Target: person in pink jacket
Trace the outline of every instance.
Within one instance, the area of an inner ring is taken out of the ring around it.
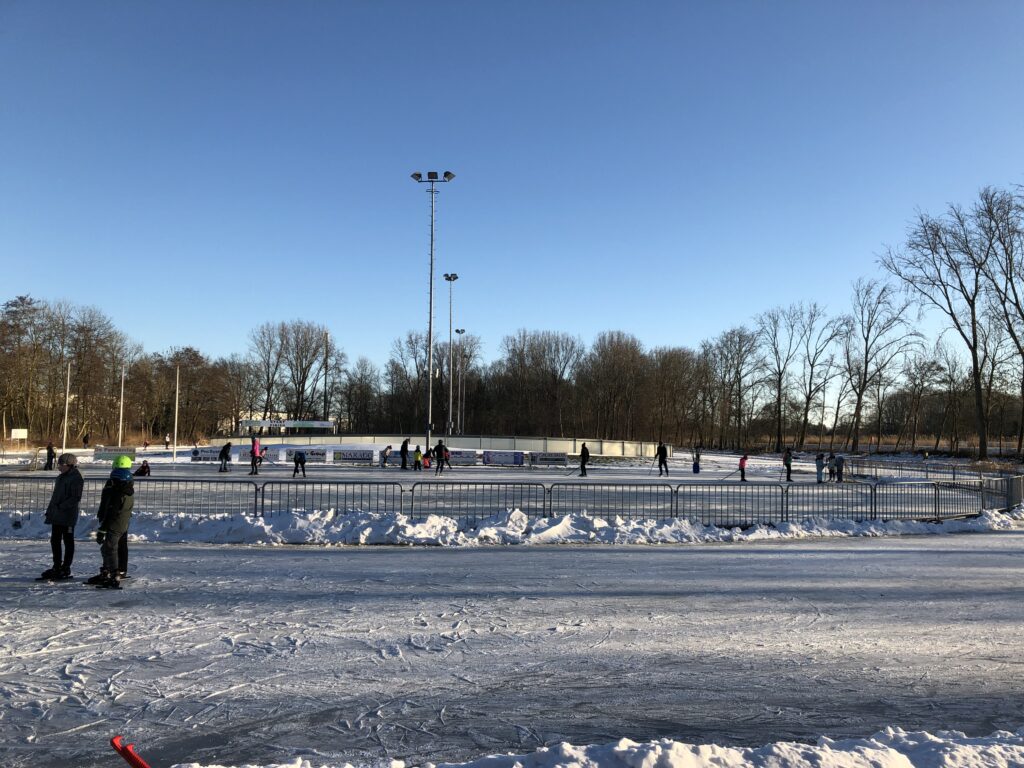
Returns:
[[[741,476],[740,479],[741,482],[746,482],[745,472],[747,464],[748,458],[747,454],[743,454],[739,461],[739,471]]]

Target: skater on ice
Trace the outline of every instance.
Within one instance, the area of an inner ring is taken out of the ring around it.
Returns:
[[[54,489],[44,517],[44,523],[51,526],[51,535],[50,539],[53,561],[53,566],[41,575],[40,580],[62,580],[71,578],[71,567],[75,552],[74,529],[78,519],[84,484],[84,480],[77,466],[77,457],[73,454],[62,454],[57,463],[59,474],[55,482]]]
[[[100,588],[121,589],[119,578],[127,573],[127,535],[134,502],[134,488],[131,470],[131,459],[123,455],[114,459],[114,468],[101,493],[101,500],[97,515],[99,522],[96,538],[101,547],[102,567],[99,575],[87,581]],[[125,557],[123,562],[119,555],[122,537],[125,537]]]

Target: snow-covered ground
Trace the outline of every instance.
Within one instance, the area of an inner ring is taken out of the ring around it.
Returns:
[[[18,767],[117,765],[105,741],[124,732],[155,765],[384,765],[394,759],[413,764],[474,761],[487,754],[544,752],[522,760],[526,764],[665,766],[758,765],[909,765],[895,755],[914,754],[918,765],[1024,765],[1020,736],[992,733],[1024,724],[1020,677],[1020,632],[1024,611],[1024,530],[1012,529],[972,535],[832,538],[686,546],[303,547],[134,543],[131,579],[121,593],[74,584],[41,585],[31,579],[49,560],[48,546],[41,541],[0,541],[0,765]],[[624,738],[722,746],[603,747]],[[88,575],[99,558],[94,545],[80,542],[76,571]],[[895,733],[857,742],[889,726],[936,734],[938,740]],[[823,735],[842,742],[748,750],[781,741],[816,742]],[[988,740],[970,741],[938,733],[953,728]]]

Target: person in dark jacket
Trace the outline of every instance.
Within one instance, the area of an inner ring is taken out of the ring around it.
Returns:
[[[133,476],[138,476],[147,477],[151,475],[151,468],[147,460],[143,460],[139,468],[134,471]]]
[[[103,562],[101,573],[88,581],[100,588],[120,589],[119,577],[126,572],[127,562],[120,562],[119,545],[122,537],[127,535],[134,503],[134,487],[130,468],[131,460],[126,456],[119,456],[114,461],[114,468],[101,493],[101,499],[98,512],[99,528],[97,532],[97,540],[100,545]]]
[[[662,476],[663,471],[665,476],[669,475],[667,461],[667,447],[663,442],[659,442],[656,453],[658,462],[659,476]]]
[[[56,458],[56,453],[52,441],[49,441],[46,447],[46,462],[43,470],[50,470],[54,469],[54,462]]]
[[[306,462],[306,455],[304,451],[300,450],[296,450],[293,455],[294,465],[293,478],[297,476],[297,473],[301,470],[303,478],[307,477],[305,468]]]
[[[445,446],[444,445],[443,440],[439,440],[433,451],[433,459],[435,462],[435,475],[439,475],[443,473],[444,465]]]
[[[229,471],[228,463],[231,457],[232,442],[227,442],[221,449],[218,456],[220,463],[219,472],[225,472]]]
[[[787,482],[793,482],[791,477],[792,467],[792,452],[791,448],[787,447],[784,452],[782,458]]]
[[[590,453],[585,442],[581,445],[580,458],[580,475],[584,477],[587,476],[586,466],[590,458]]]
[[[409,440],[407,437],[402,443],[400,447],[401,469],[406,470],[408,469],[409,447]]]
[[[51,526],[51,547],[53,562],[53,567],[43,572],[40,579],[51,580],[71,579],[71,567],[74,556],[74,529],[79,517],[81,499],[84,486],[84,480],[78,469],[76,456],[72,454],[62,454],[57,463],[59,474],[56,480],[53,492],[44,517],[44,522]]]

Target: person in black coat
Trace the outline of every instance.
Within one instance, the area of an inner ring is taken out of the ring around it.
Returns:
[[[43,572],[40,579],[69,579],[75,550],[74,541],[74,528],[78,520],[84,484],[84,480],[77,466],[77,458],[72,454],[63,454],[58,460],[58,475],[51,498],[44,517],[44,522],[51,526],[51,548],[53,560],[53,567]]]
[[[98,512],[99,528],[97,532],[97,541],[100,545],[103,563],[101,573],[88,581],[99,587],[116,589],[120,589],[119,578],[126,574],[127,562],[121,562],[120,542],[127,534],[134,503],[134,487],[131,470],[127,468],[114,468],[101,493],[101,499]]]
[[[43,470],[50,470],[54,469],[54,462],[56,458],[56,453],[52,441],[49,441],[46,447],[46,462]]]
[[[435,475],[443,474],[444,464],[445,448],[443,440],[439,440],[433,451],[433,459],[436,465],[435,470]]]
[[[662,476],[663,471],[665,476],[669,475],[667,461],[667,447],[663,442],[659,442],[656,453],[658,462],[659,476]]]
[[[581,445],[580,458],[580,476],[587,477],[586,466],[590,458],[590,453],[585,442]]]
[[[401,469],[405,471],[408,467],[409,447],[409,440],[407,437],[402,443],[400,447]]]
[[[229,471],[228,462],[230,461],[231,453],[232,443],[228,441],[221,449],[218,456],[220,463],[219,472],[225,472]]]

